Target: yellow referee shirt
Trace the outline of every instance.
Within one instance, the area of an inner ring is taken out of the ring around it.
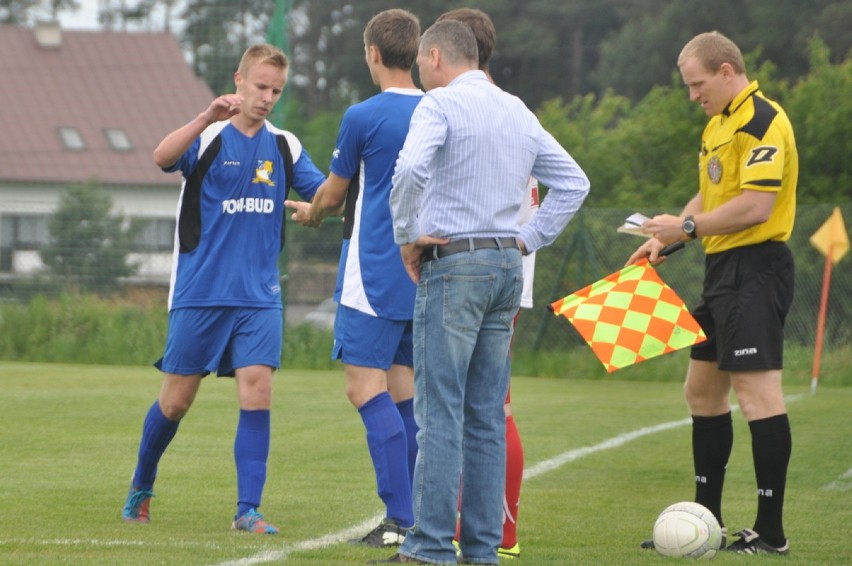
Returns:
[[[704,211],[713,210],[746,190],[777,192],[777,196],[771,216],[766,222],[733,234],[703,237],[701,242],[707,253],[716,253],[738,247],[770,241],[787,241],[793,229],[796,207],[796,190],[798,174],[798,157],[793,130],[787,115],[778,104],[764,97],[757,82],[753,80],[730,104],[722,114],[712,117],[704,130],[699,158],[699,185]]]

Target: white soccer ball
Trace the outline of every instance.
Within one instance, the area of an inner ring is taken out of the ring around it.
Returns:
[[[694,502],[686,501],[670,505],[660,513],[655,523],[653,531],[653,539],[655,548],[659,554],[667,556],[709,559],[713,558],[720,549],[722,542],[722,530],[715,516],[704,506]]]

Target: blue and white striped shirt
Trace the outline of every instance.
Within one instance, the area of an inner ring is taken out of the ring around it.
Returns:
[[[520,237],[529,252],[552,243],[577,211],[589,192],[589,180],[576,162],[543,127],[521,100],[493,85],[482,71],[472,70],[459,75],[447,86],[430,90],[415,110],[404,146],[397,161],[390,198],[395,243],[402,245],[416,241],[419,236],[426,235],[454,240],[471,237]],[[550,188],[533,220],[518,230],[518,216],[522,201],[527,197],[527,183],[531,175]]]

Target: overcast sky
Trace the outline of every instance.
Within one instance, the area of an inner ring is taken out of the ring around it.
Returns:
[[[75,12],[66,11],[60,14],[59,18],[61,26],[67,29],[94,29],[98,27],[97,16],[98,0],[79,0],[80,8]]]

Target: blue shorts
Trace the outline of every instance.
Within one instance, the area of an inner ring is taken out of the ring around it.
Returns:
[[[169,326],[164,356],[154,364],[160,371],[180,375],[198,375],[205,376],[214,371],[220,376],[233,377],[235,369],[255,365],[265,365],[276,369],[280,367],[283,333],[282,309],[271,308],[216,307],[176,308],[169,313]]]
[[[394,364],[413,367],[413,333],[411,320],[403,321],[390,320],[373,316],[340,304],[337,311],[334,328],[334,342],[331,359],[341,359],[345,364],[387,370]]]

